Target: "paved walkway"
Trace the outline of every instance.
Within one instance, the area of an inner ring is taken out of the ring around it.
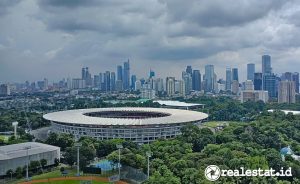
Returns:
[[[109,182],[108,178],[93,176],[83,176],[77,177],[73,176],[75,177],[63,177],[53,178],[43,179],[35,180],[24,182],[18,183],[21,184],[29,184],[40,183],[44,183],[58,181],[74,180],[90,180],[104,182]],[[123,181],[119,181],[115,183],[118,184],[129,184]]]

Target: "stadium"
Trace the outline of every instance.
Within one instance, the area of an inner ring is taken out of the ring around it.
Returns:
[[[174,137],[181,134],[180,128],[188,124],[192,124],[199,125],[207,119],[208,115],[204,113],[193,111],[175,109],[157,108],[141,108],[121,107],[119,108],[105,108],[83,109],[54,112],[46,114],[42,117],[47,120],[51,121],[52,129],[53,132],[62,133],[69,133],[74,135],[76,139],[77,139],[83,136],[90,136],[101,140],[112,139],[121,139],[130,140],[137,143],[148,143],[160,138],[164,138],[165,139]]]

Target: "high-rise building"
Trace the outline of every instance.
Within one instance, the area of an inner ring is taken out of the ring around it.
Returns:
[[[225,87],[226,91],[231,91],[232,76],[231,68],[226,68],[226,89]]]
[[[255,64],[254,63],[251,63],[247,64],[247,80],[251,80],[254,81],[255,66]]]
[[[121,92],[119,91],[123,91],[123,84],[122,80],[116,80],[116,91]]]
[[[124,62],[123,73],[123,88],[124,90],[128,90],[130,87],[130,67],[129,58],[127,62]]]
[[[260,101],[260,100],[264,102],[264,103],[268,102],[269,98],[268,96],[268,92],[267,91],[257,90],[243,90],[245,91],[241,91],[241,96],[240,98],[242,103],[249,101]]]
[[[281,79],[283,81],[287,81],[285,80],[289,81],[292,81],[292,73],[290,72],[286,72],[282,74]]]
[[[263,75],[267,74],[271,74],[272,73],[271,60],[271,56],[267,55],[263,55],[262,58],[262,73]]]
[[[164,83],[162,78],[158,78],[156,79],[155,88],[156,92],[160,92],[164,91]]]
[[[111,91],[115,91],[116,89],[116,76],[115,72],[111,72],[110,83],[110,85]]]
[[[263,83],[262,73],[254,73],[254,90],[262,90],[262,81]]]
[[[146,99],[155,99],[156,98],[155,94],[155,90],[146,88],[141,88],[141,98]]]
[[[192,89],[196,91],[201,91],[201,75],[199,70],[193,70],[192,81]]]
[[[136,80],[135,85],[135,89],[133,90],[138,91],[140,90],[142,85],[140,80]]]
[[[100,84],[100,80],[99,75],[94,75],[94,87],[99,88]]]
[[[182,80],[176,80],[175,83],[175,92],[179,94],[181,96],[185,96],[186,92],[185,82]]]
[[[85,85],[86,81],[83,79],[73,79],[72,82],[72,89],[82,89],[86,87],[86,83]]]
[[[155,72],[154,71],[150,69],[149,76],[149,78],[151,78],[155,77]]]
[[[135,83],[137,79],[136,75],[132,75],[131,78],[131,89],[133,89],[134,91],[135,87]]]
[[[187,66],[186,71],[186,73],[190,74],[192,76],[193,71],[191,66]]]
[[[92,78],[90,73],[89,72],[89,68],[88,67],[82,68],[82,78],[80,79],[85,80],[85,85],[88,86],[92,86]]]
[[[233,68],[232,71],[232,82],[234,80],[239,81],[238,70],[238,68]]]
[[[0,95],[5,96],[7,96],[11,94],[10,91],[10,85],[8,84],[1,84],[0,87]]]
[[[190,73],[184,72],[182,72],[182,80],[184,81],[185,89],[185,94],[189,94],[191,92],[192,88],[192,75],[191,77]]]
[[[298,72],[294,72],[292,75],[292,81],[296,82],[295,83],[295,89],[296,93],[299,93],[299,73]]]
[[[252,80],[248,80],[244,82],[244,90],[254,90],[254,85]]]
[[[279,82],[278,91],[278,103],[294,103],[296,102],[295,97],[295,82],[286,80],[287,81],[281,81]]]
[[[233,80],[232,83],[232,89],[231,90],[233,94],[238,94],[239,92],[239,82],[237,80]]]
[[[263,89],[267,91],[268,91],[269,95],[269,97],[276,98],[277,96],[277,89],[276,85],[277,77],[273,74],[265,73],[267,74],[263,75]]]
[[[118,65],[117,68],[117,80],[118,80],[122,81],[123,79],[123,70],[121,65]]]
[[[86,71],[84,66],[82,69],[81,75],[82,73],[82,75],[81,79],[85,80],[86,78]]]
[[[107,92],[111,91],[111,83],[110,80],[111,82],[110,71],[106,71],[104,74],[104,91]]]
[[[205,68],[204,82],[205,88],[204,87],[205,92],[214,92],[215,84],[216,82],[214,70],[214,65],[206,65]]]
[[[167,77],[166,80],[166,91],[168,96],[171,96],[175,94],[175,77]]]

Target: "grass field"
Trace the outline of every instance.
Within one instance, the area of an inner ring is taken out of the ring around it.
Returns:
[[[210,122],[206,122],[202,125],[212,128],[214,128],[220,125],[230,125],[228,124],[232,122],[224,121],[208,121]]]
[[[2,141],[7,142],[9,138],[9,136],[1,135],[0,136],[0,140],[4,140]]]
[[[56,170],[51,172],[50,172],[39,175],[34,176],[33,175],[32,180],[43,179],[51,178],[60,177],[62,176],[60,170]],[[77,172],[76,169],[71,169],[66,168],[67,171],[68,169],[68,175],[66,176],[75,176]]]

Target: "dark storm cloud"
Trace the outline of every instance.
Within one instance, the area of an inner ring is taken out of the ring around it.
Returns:
[[[0,1],[0,12],[6,12],[5,16],[0,17],[0,25],[5,25],[4,29],[0,29],[0,78],[13,80],[13,77],[22,79],[27,77],[36,78],[51,76],[59,78],[69,76],[77,76],[81,66],[89,66],[95,74],[105,70],[115,70],[115,66],[128,58],[132,61],[133,73],[144,76],[143,69],[152,68],[163,75],[178,75],[187,64],[193,65],[203,73],[203,67],[207,64],[215,64],[217,73],[221,77],[226,66],[239,67],[242,73],[247,62],[260,63],[261,54],[272,54],[274,69],[293,70],[299,66],[288,69],[288,64],[283,67],[279,67],[282,62],[297,63],[300,53],[299,20],[300,2],[295,0],[193,0],[186,1],[178,0],[43,0],[25,0],[14,6],[14,1]],[[19,75],[11,76],[11,71],[16,68],[27,68],[16,73]],[[35,72],[30,72],[30,68],[35,68]],[[171,70],[166,72],[166,67]]]
[[[0,15],[4,15],[8,13],[9,9],[13,7],[15,5],[21,1],[19,0],[1,0],[0,3]]]
[[[288,1],[284,0],[253,0],[249,1],[245,0],[192,0],[187,2],[179,0],[161,0],[167,5],[170,21],[185,21],[194,22],[202,26],[209,27],[218,27],[235,26],[247,23],[256,20],[265,16],[272,10],[276,10],[281,7],[285,3]]]

